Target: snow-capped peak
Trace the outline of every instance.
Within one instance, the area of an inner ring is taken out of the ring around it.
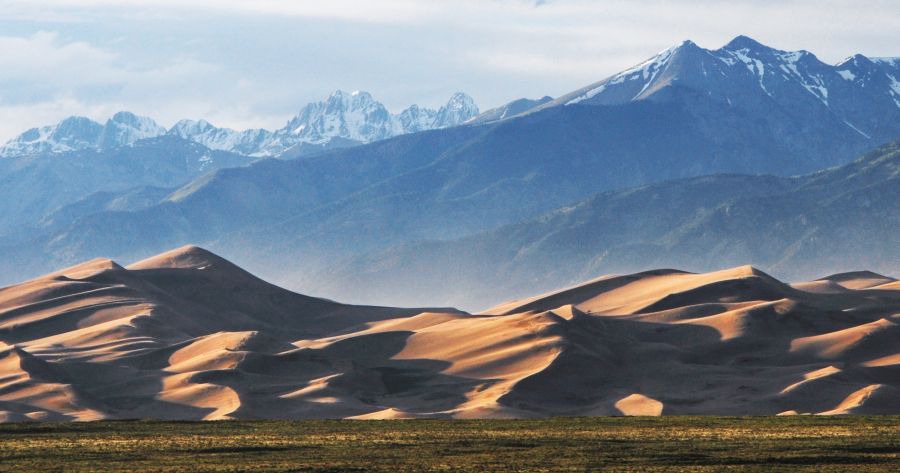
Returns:
[[[742,50],[768,50],[772,49],[745,35],[738,35],[725,45],[722,49],[731,51]]]
[[[93,147],[97,146],[103,130],[102,125],[85,117],[74,116],[65,119],[54,125],[45,126],[38,128],[32,128],[6,143],[0,150],[0,157],[9,157],[43,153],[63,152]]]
[[[719,49],[708,50],[686,41],[666,49],[639,64],[591,85],[564,95],[540,108],[568,105],[616,105],[641,100],[686,100],[688,96],[705,97],[730,108],[782,110],[799,118],[825,113],[846,125],[846,131],[871,140],[885,122],[900,121],[900,61],[896,58],[870,58],[857,54],[833,66],[824,63],[809,51],[784,51],[764,45],[746,36],[738,36]],[[872,109],[883,115],[877,120],[872,120]]]
[[[186,138],[190,136],[206,132],[217,127],[203,119],[196,120],[184,119],[179,121],[170,129],[168,133]]]
[[[465,93],[458,92],[453,94],[447,103],[438,110],[436,115],[432,124],[432,128],[442,128],[460,125],[479,114],[479,110],[473,99]]]
[[[875,63],[873,60],[861,54],[855,54],[855,55],[848,57],[841,61],[836,64],[835,67],[840,68],[855,66],[869,65]]]
[[[0,149],[0,157],[8,157],[47,153],[55,153],[86,149],[101,149],[132,144],[141,139],[156,137],[166,133],[166,130],[151,119],[138,116],[129,112],[118,112],[109,119],[103,125],[87,118],[74,116],[65,119],[54,125],[31,129],[11,140]]]
[[[122,111],[113,115],[105,124],[99,147],[102,148],[107,148],[132,144],[138,140],[160,136],[166,134],[166,129],[159,125],[153,120],[147,117],[138,116],[130,112]]]
[[[374,100],[369,93],[362,91],[355,91],[349,94],[341,90],[336,90],[323,102],[316,102],[306,105],[297,116],[290,120],[284,128],[274,133],[287,141],[293,141],[292,145],[299,143],[323,144],[337,137],[363,142],[367,142],[391,137],[391,116],[382,104]]]
[[[456,92],[445,105],[436,110],[413,105],[398,114],[392,114],[368,92],[359,89],[349,93],[336,89],[322,101],[308,104],[282,128],[273,132],[260,129],[240,131],[217,127],[205,120],[180,120],[167,131],[151,119],[128,112],[117,112],[102,125],[84,117],[71,117],[57,124],[29,130],[0,148],[0,157],[7,157],[49,152],[61,152],[82,149],[101,149],[133,144],[137,140],[168,134],[199,143],[211,149],[225,150],[252,156],[273,156],[301,143],[324,145],[335,139],[351,142],[366,143],[408,133],[459,125],[478,114],[478,108],[470,96]]]
[[[402,134],[459,125],[478,113],[478,109],[471,97],[462,93],[455,93],[447,103],[437,111],[413,105],[398,114],[391,114],[382,103],[374,99],[370,93],[359,90],[349,93],[337,89],[322,102],[310,103],[282,129],[274,133],[286,142],[300,143],[323,144],[337,138],[365,143],[383,139]]]
[[[576,104],[589,100],[613,86],[621,84],[627,84],[627,99],[622,101],[634,100],[648,90],[654,82],[667,67],[670,61],[678,55],[701,50],[692,40],[686,40],[661,51],[650,58],[634,66],[616,74],[603,81],[581,91],[574,97],[564,97],[567,105]]]

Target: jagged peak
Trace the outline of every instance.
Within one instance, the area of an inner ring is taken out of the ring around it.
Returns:
[[[70,123],[81,123],[100,124],[97,122],[87,117],[78,115],[74,115],[66,118],[58,122],[57,126]]]
[[[764,45],[747,35],[738,35],[726,44],[722,49],[733,51],[745,49],[754,50],[769,50],[774,49]]]
[[[628,76],[640,71],[659,70],[674,57],[695,51],[703,50],[697,44],[690,40],[685,40],[661,51],[639,64],[614,75],[607,80],[613,81],[622,77]]]
[[[852,65],[856,66],[869,65],[873,65],[874,63],[871,59],[861,54],[856,54],[846,58],[835,65],[835,67],[840,67]]]
[[[473,109],[477,111],[477,107],[473,98],[467,94],[460,92],[455,92],[449,99],[445,106],[441,108],[454,110]]]
[[[336,89],[328,95],[325,101],[338,100],[348,100],[352,99],[359,100],[373,100],[373,96],[369,92],[362,90],[357,89],[350,92],[347,92],[341,89]]]
[[[169,133],[180,132],[189,133],[202,133],[209,130],[218,129],[216,126],[204,119],[192,120],[194,119],[182,119],[177,122],[170,128]]]
[[[363,90],[355,90],[349,94],[349,98],[355,102],[364,102],[362,103],[376,102],[376,101],[371,93]]]
[[[462,102],[463,103],[474,103],[474,99],[469,95],[463,92],[454,92],[448,101],[448,105],[450,103]]]
[[[350,94],[351,99],[357,102],[365,102],[363,103],[371,102],[375,102],[374,98],[371,93],[366,91],[356,90]]]
[[[669,48],[673,50],[680,49],[703,49],[690,39],[687,39]]]
[[[120,122],[126,122],[135,120],[141,118],[145,117],[140,117],[132,112],[128,111],[117,111],[110,119],[111,121]]]
[[[324,101],[318,102],[312,102],[306,105],[301,112],[301,116],[308,109],[314,110],[316,114],[322,111],[321,107],[324,106],[324,112],[327,113],[343,112],[350,109],[359,109],[373,107],[384,108],[384,106],[373,97],[369,92],[358,90],[349,93],[339,89],[331,93]]]
[[[114,123],[141,129],[146,129],[149,131],[157,131],[163,129],[153,119],[145,116],[138,115],[132,112],[126,111],[118,111],[111,118],[107,120],[107,124]]]
[[[45,152],[57,153],[86,149],[100,150],[113,148],[164,135],[174,135],[214,149],[225,150],[252,156],[268,156],[280,153],[300,143],[325,143],[333,139],[347,139],[363,143],[380,140],[400,134],[457,125],[478,114],[478,108],[471,96],[461,92],[454,93],[440,111],[414,105],[398,114],[393,114],[367,91],[355,90],[349,93],[337,88],[323,100],[308,103],[280,129],[272,132],[263,129],[233,130],[229,128],[220,128],[205,120],[182,119],[166,130],[152,119],[127,111],[119,111],[102,123],[80,116],[69,117],[54,125],[29,129],[0,147],[0,157],[12,157]],[[340,115],[340,126],[334,126],[332,120],[322,119]],[[441,112],[441,120],[434,120],[434,115]]]
[[[346,93],[346,92],[341,89],[336,89],[328,95],[327,99],[336,98],[342,98],[349,94]]]

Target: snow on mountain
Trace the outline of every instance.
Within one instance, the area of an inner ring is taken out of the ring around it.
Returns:
[[[118,112],[104,124],[99,123],[84,117],[70,117],[54,125],[31,129],[11,140],[0,149],[0,157],[8,157],[48,153],[59,153],[87,149],[103,149],[129,145],[141,139],[152,138],[165,134],[166,130],[150,118],[137,116],[129,112]]]
[[[446,104],[436,111],[413,105],[398,114],[391,114],[382,103],[375,100],[369,93],[362,91],[347,93],[339,90],[332,93],[325,101],[310,103],[282,129],[275,132],[275,136],[289,146],[300,143],[323,144],[337,138],[365,143],[384,139],[403,134],[433,129],[444,128],[459,125],[478,114],[478,108],[471,97],[462,93],[455,93]]]
[[[235,145],[238,139],[238,132],[227,128],[218,128],[203,119],[197,120],[193,120],[186,119],[178,122],[168,131],[169,134],[192,140],[214,149],[218,149]]]
[[[84,117],[72,116],[54,125],[29,129],[0,148],[0,157],[8,157],[42,153],[56,153],[95,147],[98,144],[103,131],[103,125]]]
[[[111,148],[131,144],[139,140],[160,136],[166,134],[166,129],[159,125],[153,120],[149,118],[138,116],[132,113],[123,111],[115,114],[104,125],[103,130],[98,147],[101,149]]]
[[[721,48],[714,50],[703,49],[691,41],[685,41],[661,52],[644,62],[599,82],[565,95],[536,109],[565,105],[616,105],[638,100],[668,100],[680,91],[691,90],[723,102],[729,106],[755,111],[776,110],[803,122],[805,117],[826,115],[867,139],[880,133],[891,139],[887,123],[900,121],[900,61],[894,58],[870,58],[857,54],[835,65],[824,64],[812,53],[805,51],[784,51],[766,46],[746,36],[738,36]]]
[[[409,133],[427,130],[434,128],[434,124],[437,113],[434,109],[421,108],[417,105],[412,105],[403,111],[395,117],[395,134]]]
[[[240,132],[224,128],[217,128],[203,120],[198,121],[184,120],[177,124],[168,132],[203,144],[211,148],[231,151],[253,156],[276,156],[297,145],[315,145],[320,149],[326,149],[330,143],[339,143],[342,147],[352,143],[367,143],[409,133],[460,125],[478,114],[478,108],[471,97],[462,93],[455,93],[445,105],[436,110],[413,105],[397,114],[393,114],[380,102],[374,99],[370,93],[363,91],[346,92],[337,89],[322,101],[309,103],[283,127],[273,132],[257,129]]]
[[[438,110],[436,115],[432,124],[432,128],[445,128],[459,125],[474,117],[479,114],[479,110],[473,99],[469,96],[460,92],[456,92],[450,99],[447,104],[443,106]]]
[[[325,101],[311,103],[305,106],[298,115],[291,119],[283,129],[277,131],[275,135],[284,136],[287,141],[323,144],[333,138],[340,137],[365,143],[380,140],[393,136],[392,116],[380,102],[375,101],[369,93],[358,91],[346,93],[337,89]]]
[[[639,85],[641,89],[631,97],[636,100],[652,84],[660,72],[665,69],[673,55],[683,48],[697,47],[693,42],[687,40],[678,45],[665,49],[649,59],[637,65],[625,70],[594,86],[573,98],[567,98],[565,104],[570,105],[587,101],[604,92],[612,86],[628,83]]]
[[[273,133],[263,129],[250,129],[243,131],[237,131],[227,128],[218,128],[207,121],[202,120],[182,120],[178,122],[169,130],[168,134],[199,143],[211,149],[229,151],[252,156],[267,156],[267,147],[272,145]]]
[[[553,100],[551,96],[545,96],[539,99],[535,99],[521,98],[498,107],[487,110],[468,120],[466,123],[471,124],[479,124],[502,120],[518,115]]]
[[[349,143],[367,143],[403,134],[460,125],[477,115],[479,111],[472,98],[462,93],[455,93],[447,103],[437,110],[412,105],[398,114],[391,114],[383,104],[375,100],[368,92],[360,91],[349,93],[337,90],[324,100],[308,104],[282,128],[273,132],[262,129],[252,129],[241,131],[217,127],[205,120],[180,120],[168,131],[151,119],[126,112],[118,112],[103,125],[83,117],[70,117],[55,125],[31,129],[0,147],[0,158],[45,153],[55,153],[85,149],[103,149],[132,144],[136,141],[168,134],[199,143],[211,149],[228,151],[255,157],[276,156],[291,148],[301,144],[317,145],[324,150],[333,139],[345,146]]]
[[[898,107],[900,107],[900,57],[884,57],[880,58],[869,58],[873,63],[890,71],[888,74],[890,81],[889,85],[891,89],[894,100]]]

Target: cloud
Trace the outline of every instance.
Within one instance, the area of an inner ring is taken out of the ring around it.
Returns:
[[[10,0],[4,11],[0,13],[0,18],[38,18],[42,15],[48,15],[57,20],[80,21],[97,12],[115,15],[139,13],[144,16],[165,16],[169,14],[190,12],[199,13],[280,16],[321,19],[334,19],[368,23],[404,23],[422,20],[436,10],[430,3],[413,0],[343,0],[311,1],[257,0],[252,1],[236,0],[130,0],[126,2],[115,0]]]
[[[93,85],[109,81],[111,77],[120,75],[111,65],[116,58],[116,54],[95,48],[84,42],[73,42],[66,44],[59,44],[56,33],[41,31],[27,37],[0,37],[0,61],[3,65],[3,72],[0,76],[0,90],[4,91],[7,101],[34,89],[40,91],[57,86],[76,87]]]
[[[100,120],[121,109],[136,107],[138,112],[151,113],[163,113],[174,103],[183,102],[185,97],[192,97],[187,101],[221,100],[222,90],[209,90],[209,84],[217,84],[228,73],[217,66],[186,57],[176,57],[166,63],[152,67],[140,67],[123,62],[119,54],[81,41],[62,41],[56,32],[40,31],[26,37],[0,36],[0,63],[4,66],[0,77],[0,138],[9,138],[29,127],[48,123],[69,115],[83,115]],[[170,93],[176,89],[178,100]]]
[[[286,1],[271,0],[5,0],[0,13],[0,141],[28,127],[44,124],[74,113],[102,119],[121,108],[147,114],[168,125],[179,118],[207,118],[221,125],[237,128],[252,126],[278,127],[307,101],[318,99],[337,88],[368,90],[393,110],[415,103],[435,107],[456,90],[467,91],[485,108],[524,96],[558,95],[593,82],[635,64],[670,45],[688,38],[707,48],[717,48],[738,34],[747,34],[767,44],[784,49],[808,49],[831,63],[856,52],[876,56],[900,55],[900,4],[893,0],[852,1],[846,0],[738,0],[727,2],[708,0],[372,0]]]
[[[27,37],[0,37],[0,62],[3,66],[3,72],[0,76],[0,137],[8,138],[26,128],[44,123],[40,120],[51,119],[55,121],[62,114],[89,114],[96,111],[91,104],[85,103],[77,98],[83,91],[95,88],[104,89],[124,80],[124,74],[112,66],[117,55],[93,47],[83,41],[60,44],[56,33],[41,31]]]

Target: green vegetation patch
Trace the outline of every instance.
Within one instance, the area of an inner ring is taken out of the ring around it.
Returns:
[[[540,471],[695,472],[720,471],[900,472],[900,417],[801,417],[764,417],[558,418],[539,420],[246,421],[192,422],[161,422],[131,421],[72,423],[0,424],[0,471],[129,472],[235,472],[440,471],[445,472]]]

